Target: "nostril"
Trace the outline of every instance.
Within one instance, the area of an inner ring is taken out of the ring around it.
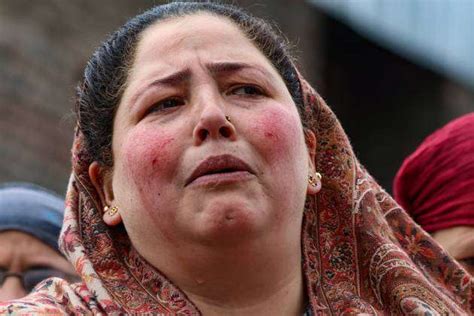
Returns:
[[[225,126],[224,126],[219,129],[220,134],[224,137],[227,138],[231,136],[231,131],[229,127]]]
[[[210,133],[205,129],[201,129],[198,133],[198,135],[201,140],[204,140],[208,137],[206,136]]]

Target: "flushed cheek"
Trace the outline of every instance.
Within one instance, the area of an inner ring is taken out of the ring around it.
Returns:
[[[151,133],[144,131],[137,131],[129,136],[122,148],[125,158],[126,166],[126,170],[129,176],[136,181],[150,181],[158,174],[164,175],[176,159],[176,155],[173,160],[170,148],[174,141],[174,137],[163,134]]]
[[[306,149],[304,140],[303,131],[298,114],[280,107],[276,106],[271,108],[267,108],[261,115],[256,115],[253,121],[251,134],[248,136],[254,148],[259,151],[259,156],[263,158],[262,176],[265,195],[270,198],[271,203],[274,210],[273,214],[276,225],[286,226],[289,220],[299,219],[304,202],[306,172],[304,168],[304,163],[306,156]]]
[[[301,146],[302,132],[298,116],[291,112],[276,107],[271,109],[266,109],[264,114],[256,117],[251,131],[255,138],[253,141],[262,154],[266,159],[268,163],[273,164],[277,163],[283,159],[290,159],[295,156],[295,152]]]
[[[150,202],[150,197],[156,197],[164,189],[164,185],[171,182],[170,178],[177,166],[177,156],[180,156],[173,149],[175,146],[175,137],[162,132],[156,132],[138,128],[132,133],[130,133],[121,147],[121,152],[123,159],[122,168],[125,181],[133,185],[130,189],[138,194],[141,201],[145,203]]]

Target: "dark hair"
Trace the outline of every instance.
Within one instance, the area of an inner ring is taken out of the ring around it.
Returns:
[[[229,5],[205,2],[175,2],[165,5],[157,6],[131,19],[111,36],[98,48],[89,61],[85,69],[83,80],[78,86],[77,91],[75,110],[78,120],[79,127],[84,135],[88,152],[90,153],[91,159],[97,161],[103,165],[111,167],[113,163],[111,148],[114,117],[125,87],[128,71],[132,64],[136,46],[142,31],[155,22],[164,19],[189,15],[200,12],[204,12],[228,18],[237,25],[271,62],[282,77],[302,117],[302,93],[298,77],[289,49],[287,40],[263,20],[252,16],[240,9]]]

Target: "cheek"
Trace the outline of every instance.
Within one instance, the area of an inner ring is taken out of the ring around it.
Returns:
[[[117,161],[122,172],[122,183],[128,183],[130,187],[126,188],[128,192],[137,192],[145,196],[154,191],[159,194],[162,184],[166,182],[176,163],[176,153],[174,153],[173,148],[175,137],[161,131],[154,131],[149,129],[136,127],[132,132],[128,134],[124,141],[121,145]]]
[[[301,148],[301,142],[303,134],[299,117],[297,113],[290,112],[277,107],[268,109],[254,120],[254,124],[251,131],[255,135],[258,148],[271,164],[276,163],[281,160],[294,159],[296,154]]]
[[[174,198],[173,179],[179,163],[176,157],[180,157],[178,144],[176,144],[176,134],[160,130],[151,129],[144,126],[143,128],[137,127],[127,135],[121,145],[116,161],[119,174],[115,181],[118,186],[120,194],[118,201],[127,211],[123,218],[128,231],[138,239],[147,237],[143,233],[143,227],[160,227],[166,224],[172,219],[168,216],[164,216],[163,210],[169,209],[169,200]],[[161,231],[162,235],[166,233],[162,228]]]
[[[139,131],[133,135],[124,150],[124,155],[126,158],[127,166],[132,173],[130,175],[134,178],[138,177],[145,179],[149,179],[150,175],[163,172],[172,160],[172,156],[169,149],[169,145],[174,141],[174,138],[167,135],[159,135],[147,133],[144,131]]]
[[[307,154],[303,131],[298,113],[276,106],[265,111],[254,119],[253,132],[253,146],[259,150],[260,156],[264,159],[262,168],[266,194],[269,196],[275,208],[281,210],[274,212],[276,222],[285,223],[289,218],[299,220],[301,212],[304,206],[304,198],[306,194],[307,163],[305,163]]]

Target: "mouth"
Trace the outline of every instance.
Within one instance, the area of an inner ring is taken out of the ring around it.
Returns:
[[[201,162],[186,181],[185,186],[198,182],[202,183],[209,182],[215,183],[216,182],[232,182],[242,180],[250,176],[254,175],[254,171],[242,160],[232,155],[220,155],[218,156],[212,156]]]

